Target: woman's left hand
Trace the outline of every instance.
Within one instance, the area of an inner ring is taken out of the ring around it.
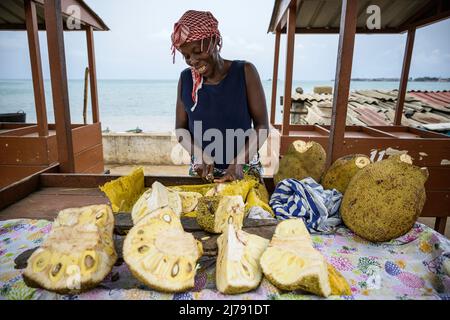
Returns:
[[[214,180],[215,183],[231,182],[231,181],[244,179],[242,178],[244,177],[243,170],[243,165],[235,164],[230,164],[223,177]]]

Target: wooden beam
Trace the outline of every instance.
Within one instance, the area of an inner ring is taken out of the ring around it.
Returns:
[[[401,122],[403,114],[403,110],[407,88],[411,59],[414,45],[415,33],[415,28],[411,28],[413,29],[408,30],[407,39],[405,48],[405,52],[403,61],[402,72],[399,86],[398,95],[395,114],[394,121],[394,125],[401,125]]]
[[[283,116],[282,135],[289,135],[290,117],[290,110],[292,99],[292,88],[293,72],[294,58],[295,36],[297,4],[296,1],[292,1],[288,11],[287,32],[286,64],[285,77],[284,99],[283,106]]]
[[[48,49],[52,89],[53,104],[56,124],[56,132],[58,148],[58,160],[60,164],[60,171],[65,173],[74,172],[74,156],[70,114],[68,88],[65,56],[63,30],[63,24],[61,12],[61,0],[46,0],[44,5],[47,34]]]
[[[273,75],[272,80],[272,88],[271,105],[270,122],[273,126],[274,125],[276,120],[276,111],[277,91],[277,87],[279,59],[280,43],[281,34],[279,30],[277,30],[276,33],[275,38],[274,59]]]
[[[357,19],[357,0],[343,0],[342,5],[340,27],[339,43],[335,81],[330,132],[327,157],[327,165],[329,166],[340,154],[342,149],[345,131],[349,92],[350,87],[355,35]]]
[[[27,32],[30,57],[32,75],[34,95],[38,132],[39,136],[48,136],[48,127],[45,98],[44,83],[40,50],[36,9],[35,3],[30,0],[25,0],[25,9]]]
[[[445,235],[445,231],[446,227],[447,217],[436,217],[434,231],[435,229],[437,231],[443,235]]]
[[[269,32],[272,31],[272,32],[277,30],[283,28],[284,26],[283,20],[286,21],[286,19],[283,19],[287,13],[289,7],[290,7],[291,3],[297,1],[295,0],[280,0],[279,3],[278,10],[275,17],[274,16],[273,23],[269,28]]]
[[[86,31],[87,39],[87,44],[88,56],[90,85],[91,97],[92,115],[93,119],[93,123],[97,123],[100,122],[99,115],[98,95],[97,84],[96,65],[95,56],[94,39],[93,28],[89,26]]]
[[[296,33],[299,34],[337,34],[340,32],[339,28],[319,27],[321,28],[312,28],[298,27],[300,28],[296,28]],[[364,27],[360,27],[356,28],[356,33],[361,34],[397,34],[401,32],[401,30],[397,28],[389,28],[375,29],[371,30]],[[285,28],[282,32],[282,33],[286,33],[286,32]]]
[[[86,26],[91,26],[97,30],[103,30],[107,31],[109,29],[99,16],[88,6],[83,2],[75,0],[60,0],[60,11],[64,17],[69,17],[72,13],[68,8],[72,6],[77,6],[80,10],[80,23]],[[46,0],[32,0],[45,7]]]

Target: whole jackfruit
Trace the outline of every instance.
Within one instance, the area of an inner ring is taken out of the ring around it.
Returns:
[[[107,275],[111,270],[117,258],[113,242],[114,215],[108,205],[96,205],[87,207],[66,209],[61,211],[53,223],[51,232],[46,238],[40,248],[31,255],[23,275],[25,283],[32,287],[39,287],[52,291],[64,294],[68,293],[75,294],[97,286]]]
[[[326,153],[321,145],[313,141],[305,142],[301,140],[297,140],[291,144],[285,156],[280,160],[278,172],[274,176],[274,181],[276,185],[281,181],[288,178],[293,178],[299,180],[309,177],[313,178],[316,182],[320,181],[325,169],[326,161]]]
[[[125,240],[123,249],[124,259],[134,276],[148,286],[153,289],[164,292],[180,292],[188,290],[194,287],[194,280],[196,272],[197,261],[202,255],[202,244],[193,237],[192,234],[184,232],[180,223],[173,223],[173,221],[167,221],[162,214],[162,219],[158,219],[146,217],[131,229]],[[171,218],[179,219],[174,214]]]
[[[341,205],[340,212],[345,225],[358,235],[370,241],[377,242],[388,241],[403,235],[411,229],[422,211],[426,198],[424,185],[428,177],[428,171],[412,165],[412,160],[408,155],[402,154],[368,165],[354,176],[348,186]]]
[[[219,236],[217,240],[218,248],[218,256],[216,266],[216,284],[219,291],[225,294],[234,294],[246,292],[255,289],[259,284],[262,278],[262,271],[259,262],[260,257],[270,241],[261,237],[247,233],[241,230],[236,230],[233,224],[228,224],[223,234]]]
[[[231,223],[235,226],[236,229],[241,229],[243,224],[245,209],[245,205],[241,196],[237,195],[235,196],[216,196],[208,197],[206,196],[200,199],[197,208],[197,215],[196,220],[200,227],[204,230],[211,233],[222,233],[227,225]]]
[[[357,172],[371,163],[370,159],[366,156],[361,154],[355,154],[342,157],[336,160],[330,167],[327,171],[322,179],[321,183],[324,189],[335,189],[343,194],[344,194],[350,181]]]
[[[310,236],[302,220],[300,219],[291,219],[283,221],[277,226],[273,237],[267,249],[263,254],[260,261],[263,272],[267,279],[274,285],[283,290],[296,290],[300,289],[321,296],[327,297],[332,293],[329,279],[327,262],[323,256],[318,251],[313,248]]]
[[[170,207],[179,217],[182,212],[182,201],[178,192],[169,189],[157,181],[153,183],[151,188],[143,193],[142,195],[134,205],[131,212],[133,223],[136,224],[144,217],[154,211],[166,207]]]

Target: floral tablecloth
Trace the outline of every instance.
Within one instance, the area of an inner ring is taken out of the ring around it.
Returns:
[[[450,299],[450,240],[424,225],[416,223],[412,230],[405,235],[390,242],[379,244],[370,243],[355,235],[345,227],[339,228],[335,235],[312,235],[315,247],[340,271],[349,282],[352,292],[352,296],[332,296],[327,299]],[[112,271],[98,287],[80,295],[58,295],[45,290],[29,288],[23,282],[20,270],[14,268],[14,259],[24,251],[39,246],[45,236],[51,230],[51,222],[43,220],[21,220],[0,221],[0,299],[188,299],[321,299],[318,297],[300,292],[281,292],[265,279],[256,290],[240,295],[230,296],[219,293],[215,288],[215,268],[212,266],[198,273],[195,280],[195,289],[181,294],[164,294],[149,289],[134,279],[124,263],[114,267]]]

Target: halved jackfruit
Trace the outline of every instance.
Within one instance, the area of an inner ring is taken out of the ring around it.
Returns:
[[[59,293],[78,293],[93,287],[102,281],[111,270],[117,258],[113,243],[113,238],[114,217],[111,209],[106,205],[98,205],[79,208],[74,208],[62,210],[55,220],[51,231],[40,248],[31,255],[23,275],[25,281],[29,286],[42,288]]]
[[[302,220],[300,219],[289,219],[281,222],[277,227],[268,248],[263,254],[260,261],[264,274],[269,281],[279,288],[285,290],[295,290],[299,289],[326,297],[331,294],[331,290],[328,272],[328,266],[327,262],[320,252],[314,249],[308,232]]]
[[[152,184],[152,188],[143,193],[142,195],[134,205],[132,209],[132,219],[134,224],[137,224],[139,221],[141,219],[150,213],[161,208],[170,207],[179,217],[182,212],[182,202],[180,197],[177,192],[169,189],[157,181]]]
[[[269,244],[269,240],[263,238],[258,236],[247,233],[241,230],[236,230],[233,224],[229,224],[223,234],[219,236],[217,240],[218,248],[218,255],[216,267],[216,284],[219,291],[226,294],[234,294],[246,292],[255,289],[259,284],[262,278],[262,271],[259,262],[260,257]]]
[[[125,239],[123,251],[124,255],[124,259],[134,276],[151,288],[159,291],[168,292],[181,292],[193,288],[197,262],[203,253],[202,244],[193,237],[192,234],[184,232],[183,229],[172,225],[160,219],[149,219],[147,218],[132,228]]]
[[[227,225],[231,223],[238,229],[242,228],[245,211],[245,205],[241,196],[237,195],[238,196],[222,196],[204,197],[200,199],[197,209],[197,221],[200,227],[211,233],[222,233]]]

